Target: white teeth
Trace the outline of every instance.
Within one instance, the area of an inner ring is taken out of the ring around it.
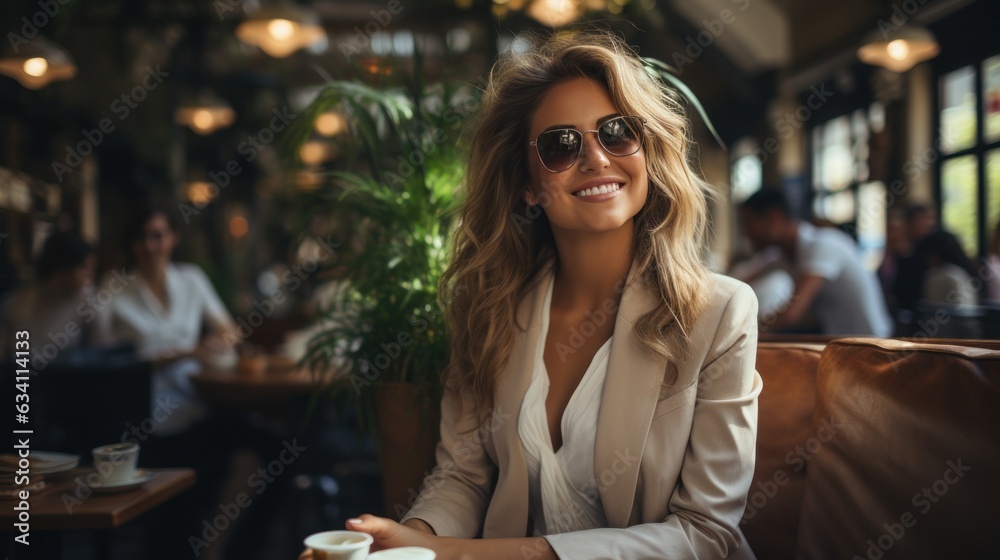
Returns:
[[[609,183],[579,191],[573,194],[581,197],[607,193],[619,190],[622,187],[617,183]]]

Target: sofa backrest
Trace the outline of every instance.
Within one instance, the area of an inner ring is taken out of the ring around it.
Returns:
[[[758,345],[756,367],[764,382],[759,401],[756,467],[741,528],[758,559],[793,559],[800,506],[805,487],[809,440],[817,435],[811,424],[816,393],[816,373],[823,344],[781,343],[764,342]]]
[[[797,557],[805,559],[854,558],[885,560],[892,558],[996,558],[1000,500],[1000,350],[877,339],[842,339],[828,343],[817,373],[817,398],[812,425],[827,421],[832,435],[818,448],[809,464],[799,526]]]

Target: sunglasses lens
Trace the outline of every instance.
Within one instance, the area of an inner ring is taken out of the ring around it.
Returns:
[[[573,165],[578,157],[580,152],[582,140],[580,132],[574,130],[565,129],[561,130],[555,130],[543,133],[537,138],[537,149],[541,160],[545,167],[552,171],[559,171],[567,169]]]
[[[642,124],[639,119],[632,117],[620,117],[610,120],[601,125],[598,132],[600,142],[609,153],[615,156],[624,156],[631,155],[637,152],[641,146],[641,138]]]

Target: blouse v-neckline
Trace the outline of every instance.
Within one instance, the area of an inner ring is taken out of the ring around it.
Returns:
[[[608,526],[600,500],[590,492],[595,480],[595,453],[598,419],[610,355],[611,337],[597,351],[562,412],[559,424],[562,434],[562,444],[558,450],[553,449],[545,402],[548,394],[549,378],[544,363],[544,346],[548,334],[549,312],[554,281],[550,281],[544,301],[538,347],[532,365],[531,380],[523,398],[518,426],[529,479],[529,507],[534,518],[535,534],[540,535]]]
[[[164,289],[167,299],[166,303],[155,294],[146,278],[139,275],[139,281],[138,285],[141,296],[146,302],[151,311],[162,317],[167,317],[170,313],[171,307],[175,304],[174,299],[175,299],[171,284],[171,275],[170,264],[164,272]]]
[[[544,390],[541,397],[541,409],[544,421],[546,441],[549,450],[558,456],[565,448],[573,430],[567,430],[567,420],[580,415],[584,411],[580,405],[581,398],[585,403],[592,392],[602,387],[613,336],[609,337],[595,353],[587,367],[586,371],[577,384],[560,416],[559,423],[562,440],[559,450],[554,448],[551,432],[548,427],[548,412],[545,402],[549,393],[550,381],[548,371],[544,359],[544,354],[550,323],[551,302],[554,288],[555,278],[554,273],[549,282],[543,308],[538,351],[534,375],[541,375]]]

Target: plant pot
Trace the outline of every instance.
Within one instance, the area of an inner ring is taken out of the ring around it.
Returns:
[[[377,436],[386,516],[398,520],[413,506],[424,477],[435,466],[435,449],[439,436],[440,408],[434,405],[428,410],[422,409],[417,399],[416,388],[411,383],[385,382],[375,386],[375,405]]]

